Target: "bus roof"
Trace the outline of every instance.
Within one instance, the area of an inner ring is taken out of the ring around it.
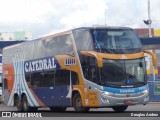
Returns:
[[[91,27],[81,27],[73,29],[72,29],[65,31],[53,34],[42,37],[28,41],[20,43],[5,47],[4,49],[3,47],[4,50],[7,49],[18,46],[25,44],[27,44],[35,41],[36,40],[43,39],[47,39],[48,38],[57,36],[65,34],[70,33],[74,30],[83,29],[131,29],[133,28],[125,27],[121,27],[113,26],[99,25],[94,25]]]
[[[99,26],[95,25],[97,26],[87,27],[82,27],[73,29],[71,30],[84,29],[133,29],[128,27],[124,27],[112,26],[105,26],[99,25],[101,26],[97,25]]]

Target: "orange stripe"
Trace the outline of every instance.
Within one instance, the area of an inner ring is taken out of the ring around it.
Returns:
[[[37,96],[31,88],[30,89],[33,95],[42,107],[45,107],[46,106]]]

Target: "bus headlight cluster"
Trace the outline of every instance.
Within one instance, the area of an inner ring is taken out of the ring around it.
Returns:
[[[148,94],[149,92],[149,90],[147,89],[141,92],[144,94]]]
[[[102,96],[109,96],[113,95],[113,93],[105,91],[103,91],[102,94]]]

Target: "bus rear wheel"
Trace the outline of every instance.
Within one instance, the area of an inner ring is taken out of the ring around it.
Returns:
[[[36,107],[30,107],[28,102],[27,97],[25,94],[22,99],[22,101],[23,111],[27,112],[28,111],[37,111],[38,108]]]
[[[60,112],[66,111],[67,107],[50,107],[50,109],[51,111]]]
[[[23,111],[23,108],[22,103],[18,96],[16,96],[15,100],[15,104],[17,108],[18,111]]]
[[[84,107],[82,105],[82,101],[81,97],[79,93],[78,93],[74,95],[73,98],[73,106],[75,111],[78,112],[88,112],[90,108]]]
[[[122,106],[113,106],[112,109],[116,112],[123,112],[129,107],[126,105]]]

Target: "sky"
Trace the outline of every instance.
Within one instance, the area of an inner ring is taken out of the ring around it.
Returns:
[[[23,31],[32,32],[33,38],[38,38],[46,35],[53,34],[58,32],[79,27],[86,27],[98,24],[99,25],[104,25],[105,23],[109,26],[123,26],[135,28],[147,28],[147,25],[144,24],[143,21],[148,19],[148,3],[147,5],[148,0],[0,0],[0,32],[12,32]],[[156,29],[160,29],[160,0],[150,0],[151,14],[152,24],[152,28]],[[106,21],[105,19],[106,16]]]

